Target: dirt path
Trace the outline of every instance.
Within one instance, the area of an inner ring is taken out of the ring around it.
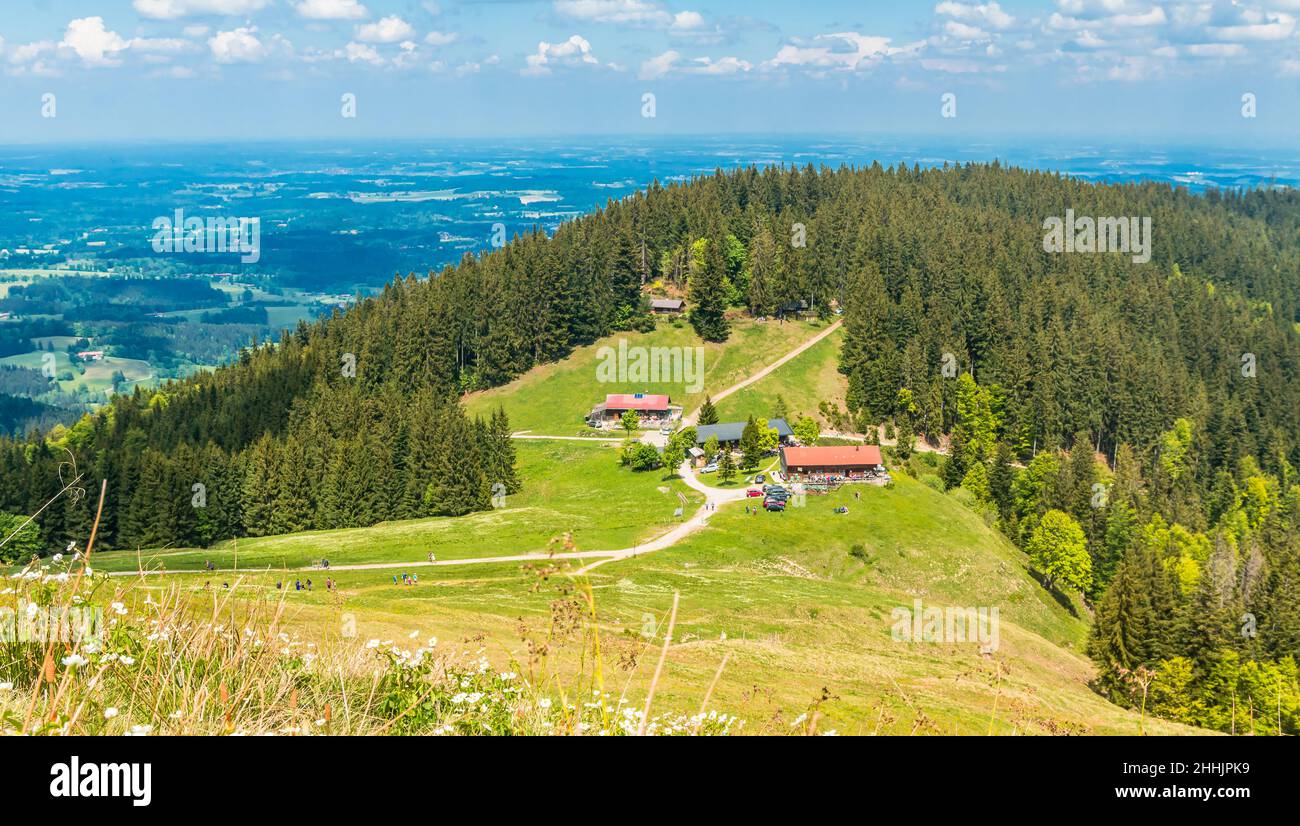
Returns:
[[[711,394],[709,398],[715,403],[744,388],[764,378],[772,372],[807,350],[831,334],[842,325],[842,320],[837,320],[819,334],[806,341],[776,361],[768,365],[747,378],[717,393]],[[683,417],[682,423],[683,427],[694,425],[698,420],[700,409],[696,410]]]

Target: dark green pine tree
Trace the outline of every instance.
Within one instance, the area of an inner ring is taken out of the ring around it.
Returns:
[[[698,425],[712,425],[717,424],[719,420],[719,416],[715,407],[711,400],[707,395],[705,401],[701,407],[698,420]]]
[[[717,342],[726,341],[730,334],[730,325],[725,315],[728,302],[728,292],[726,276],[727,264],[721,241],[711,238],[706,240],[701,254],[693,261],[688,290],[689,312],[690,321],[697,334],[706,341]]]
[[[757,469],[762,460],[762,449],[760,428],[752,414],[748,419],[741,436],[740,445],[742,456],[742,466],[748,473]]]

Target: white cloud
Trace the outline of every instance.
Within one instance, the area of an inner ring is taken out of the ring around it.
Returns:
[[[683,11],[674,15],[670,29],[675,32],[692,32],[700,30],[706,25],[703,16],[697,12],[693,11]]]
[[[566,17],[588,22],[650,25],[665,26],[673,24],[675,17],[657,4],[640,0],[556,0],[554,6],[557,12]]]
[[[448,33],[436,31],[431,31],[424,37],[424,42],[436,46],[442,46],[450,44],[458,39],[457,33]]]
[[[525,75],[539,76],[549,74],[553,66],[563,66],[594,65],[600,63],[591,52],[590,42],[575,33],[568,40],[555,44],[544,41],[540,42],[536,53],[526,57],[527,67],[520,72]]]
[[[186,37],[195,38],[206,36],[210,30],[208,26],[204,25],[187,25],[181,31]]]
[[[1206,58],[1224,58],[1241,56],[1246,53],[1245,48],[1239,44],[1208,43],[1206,44],[1193,44],[1186,47],[1186,52],[1193,57]]]
[[[375,22],[359,26],[357,30],[357,39],[364,42],[377,43],[392,43],[409,39],[416,35],[411,25],[396,15],[389,15]]]
[[[59,47],[72,49],[85,64],[95,66],[115,66],[121,64],[116,55],[120,52],[127,50],[131,44],[115,32],[106,29],[102,17],[95,16],[73,20],[69,23]]]
[[[137,12],[145,17],[157,19],[172,19],[192,15],[246,15],[260,10],[267,5],[267,0],[134,0],[133,5]]]
[[[1015,22],[1015,18],[1002,10],[998,3],[994,2],[982,5],[957,2],[940,2],[934,8],[935,13],[973,22],[1000,30],[1010,28]]]
[[[363,62],[375,65],[381,65],[384,61],[372,45],[365,44],[354,42],[349,42],[343,50],[347,60],[351,63]]]
[[[12,47],[7,50],[5,57],[10,64],[19,65],[30,63],[37,59],[42,54],[55,50],[58,46],[53,41],[43,40]]]
[[[640,78],[649,80],[664,76],[670,72],[681,56],[676,50],[668,50],[657,56],[649,59],[642,63],[638,74]]]
[[[240,27],[230,31],[221,31],[208,40],[208,45],[215,60],[219,63],[259,62],[266,56],[266,48],[256,35],[257,27]]]
[[[957,39],[970,41],[977,40],[985,40],[989,39],[988,33],[978,27],[969,25],[955,21],[948,21],[944,29],[947,34]]]
[[[814,37],[809,45],[788,44],[782,47],[775,56],[764,64],[764,68],[779,68],[783,66],[798,66],[845,71],[850,71],[871,67],[890,57],[910,57],[919,52],[925,43],[919,42],[900,47],[891,46],[892,39],[888,37],[864,35],[856,32],[842,32]]]
[[[721,58],[715,61],[707,57],[696,58],[692,64],[683,70],[689,73],[711,75],[728,75],[750,71],[753,67],[750,62],[731,56]]]
[[[349,20],[365,18],[369,13],[367,8],[357,0],[304,0],[295,4],[294,7],[299,16],[309,19],[318,20]]]
[[[927,58],[920,61],[922,67],[928,70],[956,74],[970,74],[990,72],[1004,72],[1007,66],[999,64],[993,65],[973,60],[949,58]]]
[[[1229,41],[1274,41],[1287,39],[1295,31],[1295,18],[1287,14],[1270,12],[1262,15],[1247,15],[1240,24],[1227,26],[1207,27],[1207,32],[1217,39]]]

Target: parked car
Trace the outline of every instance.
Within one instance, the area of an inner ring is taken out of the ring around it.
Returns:
[[[754,479],[755,483],[760,484],[764,483],[766,478],[765,475],[760,473]]]
[[[775,512],[778,511],[783,511],[786,507],[786,503],[783,499],[766,498],[763,505],[766,510]]]
[[[711,463],[704,467],[701,471],[703,473],[713,473],[717,471],[718,467],[717,463]]]
[[[760,497],[764,495],[762,491],[755,488],[751,488],[746,491],[746,496],[752,498],[756,497]]]

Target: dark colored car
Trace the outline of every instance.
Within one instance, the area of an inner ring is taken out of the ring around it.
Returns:
[[[786,503],[784,499],[766,498],[763,505],[766,510],[775,512],[784,511],[786,507]]]

